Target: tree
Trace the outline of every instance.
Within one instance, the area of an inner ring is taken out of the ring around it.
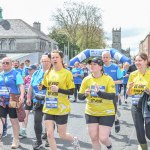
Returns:
[[[87,48],[104,48],[106,45],[105,41],[104,32],[102,25],[102,22],[101,9],[96,7],[92,5],[85,5],[82,3],[77,3],[73,2],[69,1],[71,2],[65,2],[64,5],[63,9],[58,8],[56,12],[53,16],[53,20],[55,21],[55,28],[59,30],[57,30],[59,34],[62,34],[67,36],[68,41],[74,45],[75,47],[79,47],[80,50],[83,50]]]
[[[76,36],[78,29],[78,27],[82,11],[81,12],[82,8],[82,5],[81,5],[77,3],[73,3],[65,2],[64,5],[64,9],[62,9],[58,8],[55,15],[53,15],[53,18],[55,22],[57,27],[61,29],[60,32],[61,33],[67,35],[69,40],[74,44],[75,44],[77,40],[77,36]]]
[[[63,34],[60,34],[58,29],[53,28],[52,30],[53,31],[49,33],[49,37],[53,39],[58,42],[58,46],[60,50],[63,50],[64,49],[64,45],[67,45],[68,43],[68,39],[67,35]]]

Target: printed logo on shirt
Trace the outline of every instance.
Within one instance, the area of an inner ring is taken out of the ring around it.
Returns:
[[[93,84],[90,89],[91,89],[91,96],[96,97],[98,96],[96,92],[95,91],[95,86]],[[105,91],[105,86],[98,86],[99,90],[103,92]]]
[[[111,70],[111,72],[116,72],[116,70]]]

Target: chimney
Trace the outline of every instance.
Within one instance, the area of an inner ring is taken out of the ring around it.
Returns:
[[[0,6],[0,22],[3,20],[2,13],[3,10]]]
[[[33,26],[36,30],[41,31],[41,23],[37,22],[35,22],[34,21]]]

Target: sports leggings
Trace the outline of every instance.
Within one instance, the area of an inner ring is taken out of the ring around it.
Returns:
[[[127,84],[123,84],[124,93],[122,94],[124,94],[124,98],[126,98],[127,100],[128,96],[126,93],[127,88]]]
[[[143,144],[147,143],[146,138],[147,137],[150,141],[150,122],[145,122],[144,121],[143,115],[142,114],[142,110],[135,105],[132,105],[131,111],[133,119],[133,121],[135,126],[138,142],[141,144]],[[145,123],[145,129],[144,127],[144,123]]]
[[[77,99],[77,92],[79,92],[81,84],[75,84],[74,95],[75,99]]]
[[[36,109],[34,112],[34,128],[37,141],[37,142],[41,142],[43,140],[41,139],[42,133],[42,127],[43,113],[42,111],[43,105],[41,105],[40,108]]]

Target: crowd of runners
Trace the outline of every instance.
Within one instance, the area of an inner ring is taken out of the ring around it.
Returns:
[[[87,125],[88,133],[90,137],[93,150],[101,150],[101,144],[105,145],[106,149],[111,150],[116,148],[112,146],[112,144],[110,136],[113,125],[115,126],[115,132],[119,134],[120,128],[120,122],[119,118],[121,114],[117,106],[123,103],[128,103],[128,97],[131,97],[132,105],[131,109],[133,121],[135,126],[137,137],[139,144],[139,150],[148,150],[146,138],[150,139],[150,100],[143,97],[149,97],[150,91],[150,73],[148,56],[144,53],[140,53],[135,56],[132,65],[128,62],[120,63],[116,63],[112,62],[110,51],[103,51],[101,57],[92,58],[84,62],[75,62],[73,66],[68,66],[68,64],[63,62],[64,56],[62,51],[54,50],[50,53],[44,53],[41,57],[40,64],[31,64],[29,59],[21,63],[17,60],[12,60],[8,57],[3,58],[0,63],[0,144],[3,145],[3,137],[7,136],[8,124],[8,119],[10,118],[11,125],[13,133],[13,139],[11,149],[17,149],[20,145],[19,137],[28,138],[27,134],[29,112],[33,112],[34,118],[34,129],[36,140],[33,146],[33,150],[38,150],[43,146],[42,139],[46,139],[46,143],[45,146],[50,148],[50,150],[57,150],[57,144],[55,138],[54,132],[56,129],[60,138],[71,142],[74,150],[81,150],[79,138],[67,132],[68,117],[71,111],[71,106],[70,97],[74,98],[72,102],[86,101],[85,114],[85,122]],[[12,94],[15,95],[19,95],[19,103],[21,103],[26,114],[23,122],[19,122],[18,117],[18,108],[14,107],[10,107],[10,98]],[[121,99],[121,90],[123,90],[123,99]]]

